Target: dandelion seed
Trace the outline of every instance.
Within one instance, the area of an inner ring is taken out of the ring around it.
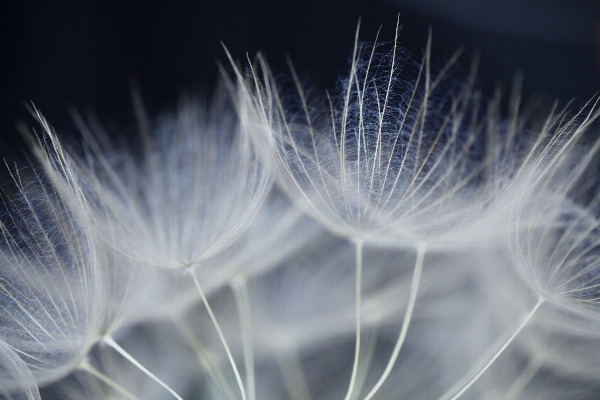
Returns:
[[[55,380],[75,369],[91,348],[104,334],[117,328],[125,311],[121,303],[130,293],[125,274],[119,286],[108,286],[107,277],[112,266],[107,253],[97,245],[85,227],[79,224],[58,193],[36,172],[30,180],[15,171],[16,194],[5,200],[5,208],[0,223],[2,245],[0,249],[1,273],[0,295],[2,299],[0,339],[17,353],[28,367],[36,381],[41,384]],[[2,381],[0,386],[11,387],[11,382]],[[130,277],[136,271],[132,270],[126,274]]]
[[[531,153],[530,161],[521,172],[523,181],[513,187],[517,201],[511,221],[511,251],[515,265],[527,283],[533,286],[538,297],[536,304],[520,321],[511,336],[501,343],[473,374],[473,377],[450,399],[455,400],[467,391],[495,361],[527,325],[539,308],[548,300],[559,298],[563,304],[572,304],[572,300],[565,294],[573,295],[575,304],[583,299],[582,293],[588,291],[594,292],[597,285],[594,280],[595,262],[582,268],[579,262],[586,262],[586,253],[593,252],[594,242],[593,234],[590,239],[592,243],[587,242],[587,235],[592,232],[594,223],[573,208],[567,206],[566,195],[571,191],[573,183],[577,181],[591,157],[598,149],[598,143],[590,148],[581,160],[573,164],[574,157],[580,157],[581,153],[575,145],[582,135],[599,114],[593,105],[587,112],[585,108],[577,115],[584,115],[583,121],[577,121],[577,116],[563,124],[558,125],[555,132],[544,146],[535,146],[536,152]],[[569,180],[562,179],[561,173],[569,176]],[[591,302],[595,302],[595,295],[591,295]]]
[[[586,206],[577,204],[572,196],[581,198],[589,188],[585,173],[600,147],[600,142],[596,141],[592,146],[585,150],[574,145],[581,135],[600,114],[593,106],[582,122],[570,121],[564,128],[574,125],[576,131],[568,137],[574,143],[561,146],[553,153],[548,152],[526,182],[529,186],[529,190],[524,191],[512,219],[512,232],[510,246],[513,263],[524,280],[539,296],[569,310],[595,319],[599,317],[600,291],[600,265],[598,261],[600,239],[599,222],[594,213],[595,206],[599,203],[598,196],[591,196]]]
[[[255,160],[252,148],[246,136],[239,128],[231,109],[219,99],[215,99],[210,114],[198,103],[184,102],[177,116],[160,118],[152,123],[146,120],[139,104],[142,151],[138,155],[134,149],[119,149],[108,143],[107,135],[100,128],[90,129],[79,120],[80,127],[90,151],[82,157],[65,150],[50,131],[54,147],[48,150],[54,153],[54,164],[47,165],[56,180],[70,179],[79,187],[89,206],[87,219],[109,245],[128,257],[148,265],[166,268],[180,268],[196,264],[218,253],[231,244],[246,228],[261,205],[270,183],[269,171]],[[68,164],[70,176],[62,176],[58,163]]]
[[[135,99],[139,133],[134,142],[115,143],[101,126],[75,118],[85,140],[81,147],[64,145],[38,112],[44,133],[32,146],[46,173],[12,172],[16,193],[6,195],[0,215],[0,397],[38,399],[37,385],[50,385],[40,393],[63,398],[146,399],[163,398],[167,390],[173,398],[310,399],[440,398],[581,398],[597,392],[597,353],[600,294],[599,227],[600,198],[595,171],[600,141],[585,145],[585,133],[600,113],[592,101],[573,118],[555,107],[538,130],[521,115],[520,79],[516,79],[505,119],[499,90],[490,100],[476,90],[476,59],[465,79],[456,66],[461,50],[437,68],[431,60],[431,38],[419,63],[398,46],[399,23],[388,53],[377,37],[373,45],[360,44],[357,30],[349,73],[320,103],[304,92],[291,62],[291,92],[275,78],[261,55],[245,77],[235,66],[235,80],[224,74],[223,89],[209,107],[185,100],[176,114],[147,118],[137,95]]]
[[[0,340],[0,382],[2,382],[0,389],[0,395],[7,400],[39,400],[40,396],[36,382],[29,368],[12,348]]]
[[[372,398],[387,378],[404,342],[416,300],[425,256],[429,250],[459,247],[466,232],[484,217],[493,203],[503,196],[521,165],[515,158],[506,159],[514,140],[514,126],[506,134],[504,143],[485,135],[497,130],[495,119],[486,119],[483,100],[474,90],[475,63],[467,82],[459,87],[451,80],[451,71],[461,52],[456,53],[436,76],[430,68],[430,40],[420,66],[411,61],[397,45],[398,26],[392,52],[383,56],[378,53],[377,39],[371,49],[358,43],[358,30],[350,71],[339,96],[327,95],[328,113],[313,113],[290,63],[299,101],[298,112],[289,111],[286,95],[279,92],[263,59],[258,60],[266,78],[260,83],[255,70],[254,97],[249,97],[253,107],[263,111],[264,128],[282,167],[277,180],[313,218],[334,232],[352,241],[356,249],[356,357],[346,400],[353,397],[353,384],[358,369],[361,323],[361,283],[363,267],[363,246],[372,244],[415,249],[416,255],[410,299],[396,347],[391,353],[389,365],[367,398]],[[502,149],[493,148],[498,143]]]
[[[0,254],[2,269],[0,291],[3,302],[0,317],[3,321],[0,338],[17,352],[39,385],[52,382],[78,369],[84,368],[86,358],[93,346],[101,342],[119,348],[111,335],[126,323],[136,296],[150,280],[150,276],[138,274],[137,265],[111,252],[80,217],[90,210],[81,190],[60,152],[55,159],[56,172],[66,178],[59,187],[52,186],[47,175],[34,170],[28,178],[16,169],[12,175],[17,193],[6,198],[0,228],[2,243]],[[38,112],[39,120],[46,132],[51,131],[46,121]],[[38,138],[38,150],[46,145],[45,140],[54,136]],[[42,161],[49,163],[49,159],[42,156]]]
[[[242,131],[230,104],[223,98],[217,97],[212,104],[211,113],[205,112],[199,104],[185,103],[177,116],[164,118],[151,127],[145,117],[142,106],[137,104],[143,148],[140,161],[129,151],[120,151],[109,144],[104,133],[97,129],[93,131],[80,123],[89,151],[83,158],[66,151],[52,132],[47,132],[52,142],[52,148],[38,150],[56,184],[60,187],[70,181],[78,188],[87,205],[81,216],[106,244],[118,252],[145,265],[166,268],[188,268],[204,303],[211,314],[210,307],[197,279],[195,268],[199,263],[224,250],[245,230],[262,204],[271,183],[269,168],[256,159],[252,145],[246,133]],[[217,320],[213,318],[216,330],[220,331]],[[236,375],[237,370],[230,356]]]

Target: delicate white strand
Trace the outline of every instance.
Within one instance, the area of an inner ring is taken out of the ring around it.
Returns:
[[[109,377],[95,368],[86,361],[85,361],[80,364],[79,368],[84,371],[87,372],[114,389],[127,398],[131,400],[137,400],[139,399],[124,388],[119,384]]]
[[[255,379],[254,356],[253,345],[252,318],[250,306],[250,301],[245,278],[238,276],[231,281],[231,286],[235,299],[239,315],[245,368],[248,400],[255,400]]]
[[[411,285],[408,304],[406,309],[399,336],[385,369],[382,375],[376,384],[366,397],[364,400],[370,400],[377,392],[387,379],[394,366],[407,334],[416,301],[423,264],[426,248],[426,246],[423,242],[418,244],[415,265]]]
[[[362,284],[362,263],[363,241],[354,239],[353,243],[355,247],[356,255],[356,270],[355,287],[356,317],[355,352],[352,370],[351,377],[347,393],[344,400],[351,400],[356,382],[356,378],[358,370],[360,357],[361,337],[361,329],[362,325],[361,318],[361,309],[362,305],[361,302],[362,292],[361,288]]]
[[[242,400],[247,400],[245,388],[238,369],[229,347],[225,338],[207,299],[200,285],[196,275],[195,268],[193,267],[189,267],[191,275],[200,295],[203,302],[211,319],[221,341],[224,347],[231,365],[242,395]]]
[[[540,297],[538,301],[534,307],[531,311],[526,317],[514,333],[483,367],[458,393],[451,398],[451,400],[455,400],[464,394],[495,361],[510,344],[520,332],[527,324],[537,310],[544,302],[546,298]]]
[[[235,400],[235,396],[223,375],[221,369],[215,364],[205,348],[198,338],[193,334],[183,321],[175,317],[172,321],[175,326],[188,344],[193,350],[208,375],[217,385],[230,400]]]
[[[285,355],[279,355],[277,358],[280,369],[287,392],[289,396],[290,400],[312,400],[309,387],[298,355],[294,350],[288,350]]]
[[[105,336],[101,341],[114,349],[135,366],[143,372],[157,383],[164,388],[176,398],[179,400],[183,400],[174,390],[167,385],[160,379],[152,373],[147,369],[132,356],[119,345],[114,340],[111,336]]]
[[[530,360],[526,366],[506,392],[502,400],[516,400],[523,391],[539,370],[542,365],[542,356],[537,356]]]

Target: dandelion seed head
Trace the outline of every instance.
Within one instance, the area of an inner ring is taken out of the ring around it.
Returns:
[[[198,263],[218,253],[228,246],[242,233],[260,207],[270,185],[270,179],[267,168],[255,161],[252,147],[240,128],[230,107],[224,105],[220,109],[218,98],[209,114],[199,103],[185,102],[176,116],[164,116],[156,121],[142,121],[140,137],[143,145],[136,158],[132,150],[114,147],[102,132],[80,124],[90,150],[83,157],[60,148],[49,149],[54,152],[63,154],[70,167],[69,178],[58,173],[56,163],[47,166],[52,169],[57,180],[71,179],[80,187],[88,207],[84,216],[89,224],[107,244],[125,256],[144,264],[166,268],[180,268]]]
[[[536,224],[514,236],[513,246],[516,253],[518,270],[537,293],[565,309],[597,319],[600,294],[600,267],[598,263],[599,239],[598,220],[586,210],[565,200],[563,208],[555,210],[554,214],[544,212],[543,221],[537,220]]]
[[[432,60],[430,39],[419,61],[398,45],[399,25],[394,42],[360,43],[358,31],[348,71],[335,88],[320,98],[302,86],[292,64],[288,85],[275,78],[262,55],[249,64],[246,76],[235,65],[233,78],[223,73],[223,89],[209,105],[184,99],[177,112],[148,118],[137,94],[133,97],[138,124],[130,140],[119,140],[97,122],[74,115],[84,141],[76,146],[64,142],[35,109],[44,132],[33,140],[33,149],[44,172],[12,172],[15,190],[4,197],[0,219],[0,397],[38,399],[37,385],[45,398],[164,398],[168,391],[175,399],[313,399],[482,398],[525,399],[576,397],[598,392],[597,355],[600,287],[597,179],[594,174],[600,141],[582,140],[599,114],[593,100],[574,116],[556,107],[538,126],[522,114],[519,77],[505,108],[499,91],[489,98],[478,91],[476,80],[477,59],[465,73],[458,65],[462,50],[441,65]]]
[[[38,383],[49,382],[67,374],[80,360],[94,343],[110,319],[104,317],[112,312],[112,303],[106,287],[101,264],[102,254],[100,249],[95,247],[88,233],[76,220],[60,196],[37,171],[30,178],[14,172],[16,194],[5,202],[0,227],[3,243],[0,249],[1,273],[0,297],[2,301],[0,337],[3,342],[15,351],[27,366]],[[7,388],[14,387],[15,382],[3,381],[0,385]]]
[[[296,96],[294,101],[289,93],[281,92],[263,60],[259,62],[264,71],[265,82],[253,81],[254,97],[248,98],[269,111],[264,113],[264,125],[281,165],[277,180],[305,210],[318,221],[342,236],[369,242],[413,248],[422,242],[441,242],[441,237],[459,237],[461,231],[479,219],[511,183],[510,173],[518,168],[518,163],[507,154],[514,138],[496,127],[497,119],[487,115],[497,106],[494,102],[486,103],[474,87],[474,67],[466,79],[456,79],[455,66],[459,52],[435,73],[431,67],[429,44],[421,63],[416,62],[394,41],[391,52],[382,51],[383,44],[377,42],[369,46],[356,42],[349,75],[341,81],[335,93],[328,93],[325,100],[312,104],[303,90],[293,70]],[[492,131],[501,137],[489,137]]]

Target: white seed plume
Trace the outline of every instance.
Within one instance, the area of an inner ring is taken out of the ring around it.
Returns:
[[[518,205],[514,210],[511,220],[510,252],[514,266],[525,281],[538,296],[572,312],[582,314],[592,319],[600,319],[600,222],[596,213],[600,198],[595,192],[596,178],[592,169],[600,144],[598,140],[584,148],[575,141],[600,114],[594,105],[587,111],[580,111],[582,121],[571,120],[564,128],[574,125],[574,131],[564,143],[542,154],[537,167],[524,182],[527,188],[520,193]]]
[[[98,127],[91,129],[80,123],[89,150],[82,156],[67,151],[49,131],[53,138],[54,163],[47,165],[56,180],[72,179],[80,189],[88,205],[86,220],[110,246],[127,256],[148,265],[166,268],[176,268],[194,265],[218,253],[231,244],[246,228],[261,205],[270,184],[269,169],[258,163],[247,134],[241,130],[231,105],[224,99],[216,98],[209,112],[198,102],[184,101],[177,114],[148,121],[143,112],[142,106],[138,104],[140,149],[126,148],[110,143],[108,135]],[[59,163],[67,163],[69,176],[62,175],[58,169]]]
[[[517,120],[502,133],[500,124],[493,114],[497,105],[494,101],[487,107],[473,87],[476,62],[466,83],[458,86],[453,79],[452,69],[460,54],[456,53],[436,75],[430,68],[430,42],[420,65],[415,63],[394,43],[391,53],[381,54],[377,42],[370,47],[356,42],[349,75],[343,82],[338,95],[327,95],[327,100],[316,105],[309,103],[291,66],[298,99],[297,106],[288,104],[292,96],[280,92],[263,58],[259,59],[265,78],[254,82],[254,107],[264,109],[262,128],[281,163],[279,181],[314,218],[341,236],[360,241],[410,248],[426,242],[429,248],[445,235],[456,241],[457,231],[474,222],[503,192],[518,169],[519,154],[513,146]]]
[[[251,65],[254,80],[248,83],[248,108],[262,111],[264,140],[272,144],[273,152],[280,162],[278,181],[309,214],[333,232],[352,241],[356,250],[356,337],[355,360],[346,400],[353,398],[355,381],[360,367],[363,254],[363,246],[372,244],[414,249],[416,256],[408,303],[396,345],[390,356],[389,364],[366,398],[371,400],[389,376],[405,340],[416,302],[426,255],[431,250],[473,245],[470,239],[487,230],[480,221],[500,221],[513,195],[508,192],[522,172],[530,157],[538,151],[543,141],[533,141],[519,149],[516,135],[519,123],[517,119],[518,97],[511,105],[511,119],[508,124],[500,124],[495,114],[499,100],[487,104],[474,89],[475,64],[465,84],[457,85],[452,74],[459,52],[435,75],[430,69],[430,40],[420,65],[402,53],[395,39],[391,53],[380,55],[377,41],[371,47],[358,44],[358,30],[349,75],[342,83],[339,95],[328,95],[325,107],[314,106],[309,102],[290,63],[298,100],[290,103],[288,94],[282,94],[263,58],[258,59],[263,76]]]
[[[517,78],[507,108],[499,93],[488,99],[476,89],[476,60],[465,75],[457,66],[460,50],[444,65],[434,65],[430,39],[418,63],[397,45],[398,27],[393,43],[360,44],[357,34],[348,72],[336,89],[317,102],[303,87],[290,61],[291,82],[275,79],[262,55],[245,76],[234,66],[234,80],[223,74],[225,87],[209,106],[183,100],[178,112],[149,119],[135,96],[138,127],[136,136],[118,143],[98,124],[75,117],[84,138],[82,146],[64,144],[38,113],[44,133],[32,146],[45,173],[13,170],[14,191],[7,190],[0,211],[0,397],[12,399],[152,399],[156,398],[215,399],[363,400],[408,398],[455,399],[502,399],[595,398],[600,393],[598,355],[600,316],[600,200],[596,174],[600,140],[587,140],[599,113],[592,100],[573,117],[555,106],[539,126],[523,115]]]
[[[0,249],[0,294],[2,301],[0,312],[0,340],[19,355],[39,384],[53,381],[66,375],[80,364],[93,345],[120,326],[126,310],[127,299],[131,292],[130,279],[136,274],[133,269],[119,273],[105,249],[96,242],[85,225],[80,224],[63,199],[40,173],[33,172],[30,178],[23,177],[21,173],[14,172],[16,192],[6,199],[0,225],[0,235],[2,242]],[[1,387],[10,388],[19,383],[11,381],[9,376],[2,376]],[[111,277],[119,276],[118,285]]]

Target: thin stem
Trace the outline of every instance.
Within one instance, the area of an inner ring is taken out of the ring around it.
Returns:
[[[450,400],[450,398],[464,386],[468,383],[472,376],[474,376],[492,357],[498,350],[509,338],[514,332],[516,324],[513,324],[503,332],[471,366],[463,375],[462,377],[455,382],[453,386],[448,389],[443,395],[438,398],[438,400]]]
[[[510,344],[514,339],[526,325],[540,306],[544,303],[545,299],[544,297],[540,297],[536,305],[531,311],[513,334],[505,343],[486,364],[456,395],[450,399],[452,400],[456,400],[470,388],[479,378],[494,362]]]
[[[252,322],[250,304],[246,281],[243,277],[237,277],[231,282],[231,287],[234,294],[240,320],[243,351],[246,375],[247,391],[249,400],[255,400],[255,380],[254,359],[252,329]]]
[[[235,396],[225,379],[221,370],[213,361],[210,355],[198,338],[194,335],[181,319],[177,318],[173,318],[172,321],[175,326],[191,348],[192,348],[198,359],[209,376],[219,387],[229,400],[235,400]]]
[[[365,398],[364,400],[370,400],[377,392],[389,376],[398,356],[406,337],[416,301],[423,264],[426,248],[425,244],[421,243],[417,246],[417,252],[415,264],[407,308],[404,317],[399,336],[388,363],[382,375],[377,383]]]
[[[290,350],[283,356],[279,356],[278,359],[280,369],[290,400],[311,400],[312,398],[298,354],[294,350]]]
[[[240,374],[224,336],[220,327],[205,295],[200,285],[196,275],[195,269],[192,267],[190,267],[191,275],[209,315],[224,347],[231,365],[242,395],[242,400],[247,400],[246,393]]]
[[[377,328],[372,326],[364,330],[364,326],[361,335],[361,343],[360,358],[354,386],[354,396],[355,400],[361,392],[365,384],[366,379],[369,373],[371,363],[372,363],[374,352],[377,342]]]
[[[530,361],[521,373],[513,383],[504,396],[503,400],[512,400],[516,399],[519,395],[525,388],[533,378],[542,365],[541,358],[535,358]]]
[[[356,382],[356,377],[358,369],[360,356],[361,336],[361,293],[362,271],[362,254],[363,244],[362,240],[353,240],[356,252],[356,275],[355,288],[356,310],[356,329],[355,352],[353,367],[350,381],[347,393],[344,400],[349,400],[352,398],[353,392]]]
[[[111,336],[106,336],[102,341],[114,349],[135,366],[156,382],[172,394],[176,398],[179,400],[183,400],[178,394],[161,380],[153,374],[140,363],[132,356],[119,345],[117,344]]]
[[[83,371],[87,372],[117,391],[128,399],[135,400],[139,399],[124,388],[119,384],[109,377],[95,368],[86,361],[85,361],[78,367]]]

